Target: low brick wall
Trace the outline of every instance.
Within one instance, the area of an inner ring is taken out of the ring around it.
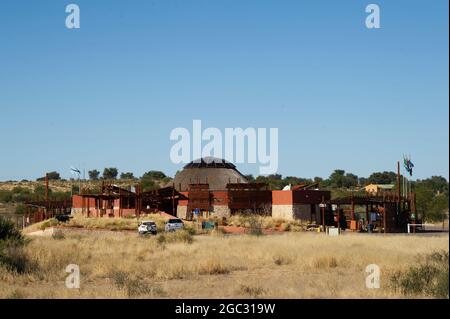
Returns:
[[[310,205],[295,204],[293,205],[272,205],[272,218],[279,218],[289,220],[299,220],[303,222],[310,222],[311,216],[311,209]]]

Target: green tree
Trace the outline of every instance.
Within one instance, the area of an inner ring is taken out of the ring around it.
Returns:
[[[319,185],[323,183],[324,181],[324,179],[320,177],[316,176],[315,178],[314,176],[314,183],[318,183]]]
[[[359,182],[358,176],[354,174],[350,173],[347,173],[345,176],[343,183],[345,188],[350,188],[358,186]]]
[[[330,186],[336,188],[340,188],[344,187],[345,181],[345,171],[343,170],[337,169],[331,174],[329,178],[329,182]]]
[[[395,184],[397,180],[397,174],[394,172],[385,171],[383,172],[376,172],[370,175],[368,179],[367,180],[368,184]]]
[[[416,182],[424,185],[428,188],[432,189],[435,193],[442,194],[440,193],[447,194],[448,194],[449,188],[449,184],[447,180],[444,177],[440,176],[433,176],[430,178],[428,178],[424,180],[420,180]]]
[[[159,187],[155,182],[153,179],[147,177],[141,179],[141,183],[142,191],[148,191],[158,189]]]
[[[155,180],[161,180],[167,177],[163,172],[154,170],[152,170],[147,172],[141,177],[144,178],[149,178]]]
[[[8,203],[12,201],[13,199],[13,193],[11,191],[5,190],[0,190],[0,202],[4,203]]]
[[[54,171],[47,173],[48,179],[51,180],[61,180],[60,174],[58,172]],[[42,178],[38,178],[37,181],[44,181],[45,179],[45,177],[40,177]]]
[[[114,180],[117,179],[118,173],[118,169],[116,168],[105,168],[103,172],[103,179],[110,179]]]
[[[90,179],[93,180],[98,180],[100,175],[100,172],[98,170],[94,169],[95,170],[90,170],[88,173]]]
[[[45,198],[45,194],[46,190],[45,186],[42,185],[38,185],[34,187],[34,193],[38,198],[43,199]],[[50,187],[48,191],[49,196],[49,198],[52,193],[52,189]]]
[[[14,187],[12,191],[12,202],[20,203],[23,202],[30,201],[33,199],[33,195],[31,190],[30,189],[17,186],[18,187]]]
[[[416,197],[416,206],[418,214],[425,220],[429,220],[429,216],[428,215],[430,212],[431,205],[434,197],[434,193],[433,190],[424,186],[419,184],[420,185],[416,185],[415,189]],[[433,214],[430,214],[430,219],[432,215]]]
[[[441,194],[434,196],[429,208],[429,212],[427,216],[427,220],[434,221],[442,221],[442,220],[447,218],[449,210],[449,201],[448,196]]]
[[[125,173],[121,173],[120,178],[120,179],[127,180],[131,180],[135,178],[133,173],[131,172],[127,172]]]

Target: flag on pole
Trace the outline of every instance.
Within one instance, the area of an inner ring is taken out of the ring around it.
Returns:
[[[413,173],[413,171],[414,165],[411,160],[410,157],[404,156],[404,167],[406,171],[410,174],[411,177]]]
[[[78,169],[74,167],[71,167],[71,173],[73,174],[77,173],[75,174],[81,175],[81,171]]]

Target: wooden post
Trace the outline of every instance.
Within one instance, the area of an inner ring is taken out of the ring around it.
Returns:
[[[323,231],[325,231],[326,224],[325,221],[325,210],[324,203],[325,205],[324,200],[324,196],[322,196],[322,219]]]
[[[175,216],[176,216],[175,207],[175,197],[174,199],[175,193],[175,185],[173,182],[172,191],[172,215]]]
[[[338,203],[337,208],[337,226],[340,231],[340,206]]]

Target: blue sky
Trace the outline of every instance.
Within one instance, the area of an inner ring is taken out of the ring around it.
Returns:
[[[416,168],[414,178],[425,178],[432,175],[449,176],[448,1],[377,1],[381,10],[381,30],[365,28],[365,7],[372,1],[178,0],[131,1],[41,1],[5,0],[0,3],[0,133],[2,140],[0,163],[0,180],[37,178],[47,171],[57,170],[65,177],[70,177],[69,167],[73,165],[90,170],[113,166],[139,175],[154,168],[172,175],[183,166],[172,164],[168,155],[174,142],[169,140],[170,131],[177,127],[192,128],[192,119],[201,119],[204,127],[279,127],[279,174],[306,177],[327,176],[338,167],[364,177],[375,171],[393,170],[404,153],[410,153]],[[72,2],[81,8],[81,28],[73,31],[65,28],[65,6]],[[243,173],[258,174],[258,165],[238,165]]]

